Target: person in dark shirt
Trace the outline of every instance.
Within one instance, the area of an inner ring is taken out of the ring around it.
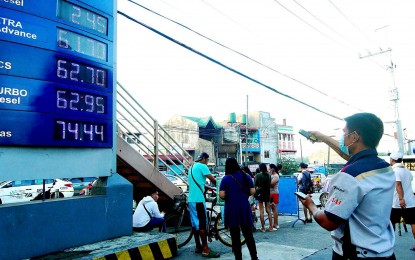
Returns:
[[[305,194],[311,194],[311,192],[309,189],[309,185],[312,184],[311,175],[311,173],[307,171],[308,165],[304,163],[300,163],[298,171],[300,172],[297,178],[297,182],[299,186],[299,191],[304,193]],[[304,211],[305,223],[312,223],[312,215],[306,207],[304,207],[303,210]]]
[[[267,166],[263,163],[259,164],[260,173],[255,176],[255,182],[256,194],[260,194],[260,197],[257,196],[258,203],[259,207],[261,226],[261,232],[265,232],[264,207],[267,213],[269,221],[269,226],[268,231],[273,231],[273,220],[271,216],[270,205],[270,191],[271,177],[267,170]]]
[[[243,172],[235,158],[227,158],[225,165],[225,175],[221,182],[219,190],[219,196],[225,200],[225,226],[230,228],[232,243],[232,247],[236,260],[242,259],[240,232],[242,231],[243,234],[252,259],[257,259],[257,252],[254,238],[253,237],[253,224],[250,206],[248,200],[249,196],[255,193],[254,185],[251,176]]]

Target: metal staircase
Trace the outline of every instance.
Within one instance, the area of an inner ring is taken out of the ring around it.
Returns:
[[[134,184],[134,199],[137,200],[143,196],[149,188],[156,188],[162,192],[161,201],[169,201],[175,196],[183,192],[171,182],[161,171],[173,174],[182,180],[187,184],[187,172],[188,168],[191,164],[191,156],[171,136],[132,96],[118,81],[117,84],[117,172]]]

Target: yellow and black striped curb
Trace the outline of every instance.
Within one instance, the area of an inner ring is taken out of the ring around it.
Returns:
[[[167,259],[177,256],[177,245],[176,238],[173,237],[166,240],[163,240],[143,245],[118,252],[113,253],[106,255],[102,257],[92,258],[95,260],[130,260],[128,259],[136,260]]]

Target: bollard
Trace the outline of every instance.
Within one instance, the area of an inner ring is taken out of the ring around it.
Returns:
[[[58,199],[59,197],[59,189],[56,189],[55,192],[55,199]]]

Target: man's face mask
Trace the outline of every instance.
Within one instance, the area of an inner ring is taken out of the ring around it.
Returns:
[[[344,138],[356,132],[354,130],[353,132],[346,135],[342,135],[339,141],[339,145],[340,149],[344,154],[349,155],[350,155],[349,148],[350,146],[354,144],[357,140],[354,141],[354,142],[347,146],[345,146],[344,142]]]

